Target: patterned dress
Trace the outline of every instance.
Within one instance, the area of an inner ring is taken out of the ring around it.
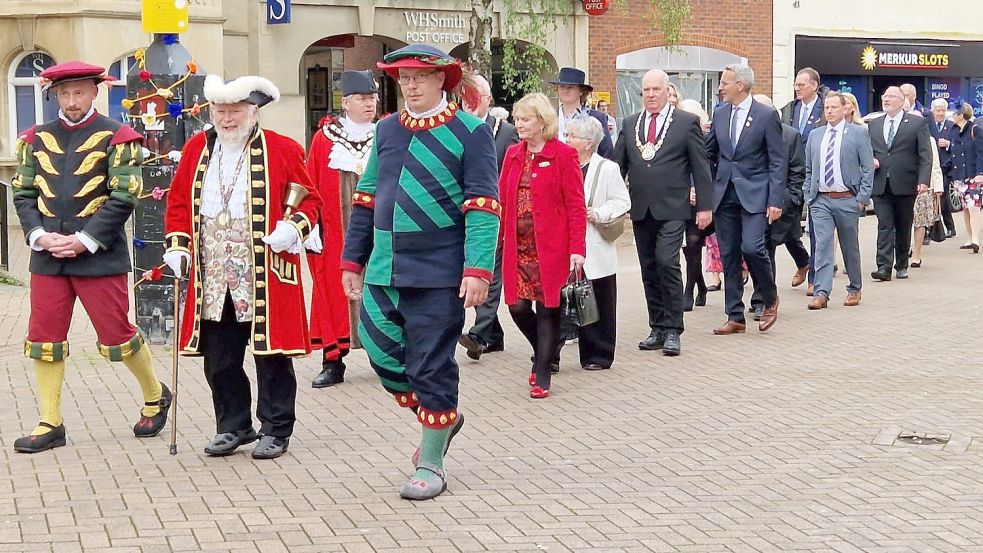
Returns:
[[[523,167],[523,171],[519,182],[517,194],[517,206],[518,214],[516,228],[518,263],[517,282],[519,299],[542,302],[544,298],[540,277],[538,254],[535,240],[532,191],[530,186],[532,165],[535,154],[528,154]]]

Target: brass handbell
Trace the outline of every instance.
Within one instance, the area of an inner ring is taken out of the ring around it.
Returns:
[[[307,189],[300,184],[290,182],[287,187],[287,192],[284,201],[287,207],[285,208],[284,218],[288,218],[291,214],[293,210],[297,209],[309,193]]]

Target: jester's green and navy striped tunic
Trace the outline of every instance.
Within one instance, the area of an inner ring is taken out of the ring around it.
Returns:
[[[498,175],[496,152],[490,127],[478,118],[459,110],[452,104],[441,113],[426,119],[413,119],[404,111],[379,121],[373,148],[354,197],[352,215],[345,241],[342,268],[359,272],[364,267],[366,284],[404,288],[459,288],[463,276],[476,276],[491,281],[499,226]]]

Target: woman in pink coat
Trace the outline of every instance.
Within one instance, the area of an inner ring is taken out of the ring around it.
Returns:
[[[580,270],[585,261],[586,211],[582,175],[576,150],[557,140],[557,113],[544,94],[534,93],[524,97],[514,105],[515,122],[520,139],[506,154],[500,178],[500,199],[502,204],[503,276],[505,298],[513,320],[534,349],[534,367],[529,379],[531,398],[545,398],[550,394],[550,365],[560,341],[560,292],[571,270]]]

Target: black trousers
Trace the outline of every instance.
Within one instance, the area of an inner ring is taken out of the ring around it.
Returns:
[[[705,293],[707,289],[702,266],[703,249],[707,236],[713,232],[712,224],[706,229],[700,230],[694,219],[686,222],[686,240],[683,248],[683,252],[686,262],[685,298],[693,299],[694,290],[698,289],[700,293]]]
[[[473,325],[467,333],[480,340],[485,346],[500,346],[504,344],[504,331],[498,317],[498,310],[501,298],[502,284],[502,261],[501,248],[496,253],[496,261],[492,281],[489,287],[487,301],[475,307],[476,318]]]
[[[201,324],[201,350],[204,357],[204,374],[211,390],[217,426],[217,433],[225,433],[252,428],[250,384],[243,366],[245,354],[251,331],[251,323],[236,321],[232,298],[228,294],[225,299],[221,322],[203,320]],[[295,421],[296,381],[291,359],[281,354],[254,356],[256,366],[258,395],[257,400],[257,417],[261,423],[260,433],[281,438],[292,436]]]
[[[648,212],[644,218],[633,222],[636,246],[647,305],[650,329],[657,331],[683,332],[683,284],[679,257],[686,229],[686,220],[664,221],[654,220]]]
[[[600,319],[594,323],[580,328],[578,341],[580,362],[582,366],[593,364],[608,368],[612,366],[614,360],[616,341],[617,317],[617,293],[616,274],[591,280],[598,307]]]
[[[884,194],[874,197],[874,209],[878,222],[876,265],[879,271],[889,272],[893,264],[896,270],[907,269],[908,265],[908,256],[911,245],[911,241],[913,221],[913,211],[916,195],[896,195],[891,192],[889,182]]]
[[[944,190],[941,202],[941,213],[943,222],[947,230],[952,231],[956,230],[951,209],[951,205],[947,198],[952,185],[952,179],[945,177],[944,182]]]

